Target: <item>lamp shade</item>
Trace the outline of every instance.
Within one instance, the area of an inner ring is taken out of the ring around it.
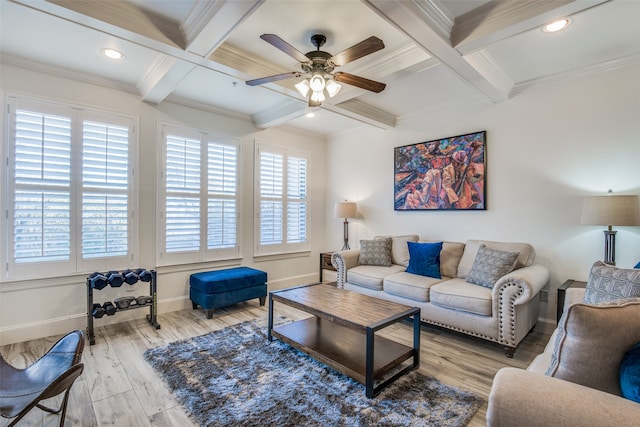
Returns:
[[[334,217],[337,218],[357,218],[357,204],[354,202],[348,202],[339,202],[335,204]]]
[[[598,196],[585,198],[583,204],[581,224],[615,226],[635,226],[640,225],[640,204],[638,196],[632,195],[609,195],[607,196]]]

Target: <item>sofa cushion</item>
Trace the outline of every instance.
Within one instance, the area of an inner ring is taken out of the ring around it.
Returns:
[[[640,270],[632,269],[623,269],[608,265],[598,261],[593,264],[589,275],[584,299],[585,303],[592,304],[625,298],[636,297],[640,297]]]
[[[469,283],[461,279],[456,278],[441,282],[431,287],[429,296],[431,303],[443,307],[467,312],[480,315],[491,316],[492,312],[492,290],[484,287]]]
[[[401,265],[407,268],[409,261],[409,254],[407,242],[418,242],[419,236],[417,235],[401,235],[397,236],[377,236],[373,239],[392,238],[391,251],[391,260],[392,264]]]
[[[359,265],[390,266],[392,265],[391,258],[391,238],[379,238],[381,239],[367,240],[360,240],[360,246]]]
[[[453,278],[457,276],[458,267],[465,247],[464,243],[444,241],[440,255],[440,270],[441,276]],[[425,242],[426,243],[435,243],[435,240],[426,240],[424,241],[419,241],[419,243]]]
[[[620,368],[620,384],[622,396],[632,401],[640,403],[640,341],[635,346],[624,355]]]
[[[440,253],[442,249],[443,242],[431,243],[425,243],[407,242],[410,256],[409,264],[405,272],[438,279],[441,279],[440,266]]]
[[[489,248],[485,245],[481,243],[472,267],[467,276],[465,281],[475,284],[490,288],[493,288],[497,280],[514,269],[519,252],[510,252]]]
[[[429,302],[429,292],[431,287],[436,284],[442,281],[439,279],[414,274],[406,272],[399,272],[385,277],[383,281],[383,290],[387,293],[402,297],[408,298],[414,300],[425,302]]]
[[[613,301],[596,305],[577,303],[569,306],[561,318],[556,337],[551,362],[545,374],[606,392],[620,396],[619,369],[624,354],[640,340],[640,298]]]
[[[364,265],[360,265],[347,270],[347,282],[356,285],[375,290],[383,290],[383,279],[388,275],[404,271],[405,267],[398,265],[392,265],[388,267]]]
[[[481,244],[484,244],[490,248],[499,250],[519,253],[516,264],[515,269],[517,269],[531,265],[535,258],[535,251],[533,247],[526,243],[495,242],[491,241],[473,240],[468,240],[465,244],[464,251],[457,270],[457,277],[462,278],[466,278],[473,265],[477,253]]]

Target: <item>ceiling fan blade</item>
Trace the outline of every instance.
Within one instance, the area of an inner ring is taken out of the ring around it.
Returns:
[[[266,83],[273,82],[290,78],[300,77],[303,74],[299,72],[290,72],[276,75],[274,75],[260,78],[246,81],[246,85],[253,86],[261,85]]]
[[[304,63],[310,62],[309,58],[275,34],[261,34],[260,38],[292,57],[298,61]]]
[[[328,60],[336,66],[342,66],[350,62],[375,52],[384,48],[385,46],[382,40],[374,36],[372,36],[341,52]]]
[[[377,93],[378,93],[384,90],[386,86],[386,84],[368,79],[362,77],[347,73],[341,72],[336,72],[334,75],[334,79],[340,83],[344,83],[364,89]]]

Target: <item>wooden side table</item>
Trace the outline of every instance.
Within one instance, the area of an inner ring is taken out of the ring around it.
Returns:
[[[323,252],[321,253],[320,254],[320,261],[319,280],[321,284],[323,280],[323,270],[337,271],[333,266],[331,262],[331,260],[332,252]]]
[[[564,282],[557,290],[557,321],[559,321],[563,313],[565,298],[566,290],[571,287],[578,288],[585,288],[587,283],[583,281],[579,281],[571,279]]]

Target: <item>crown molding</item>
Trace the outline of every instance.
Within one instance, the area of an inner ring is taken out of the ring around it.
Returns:
[[[139,95],[137,88],[133,85],[89,74],[71,70],[51,65],[47,65],[29,60],[23,58],[5,54],[0,54],[0,64],[11,66],[45,74],[78,82],[100,86],[133,94]]]
[[[558,17],[567,16],[586,10],[611,0],[556,0],[552,1],[524,0],[512,1],[494,0],[479,7],[455,19],[454,26],[451,33],[451,45],[464,55],[481,49],[489,45],[540,26]]]
[[[511,97],[528,89],[556,84],[577,78],[625,68],[640,65],[640,54],[632,55],[603,62],[589,66],[550,75],[544,77],[531,79],[519,82],[515,84],[511,91]]]
[[[431,27],[445,39],[449,40],[454,26],[454,17],[442,3],[440,0],[412,0],[416,6],[416,10],[422,12],[422,18],[425,22],[429,22]]]

